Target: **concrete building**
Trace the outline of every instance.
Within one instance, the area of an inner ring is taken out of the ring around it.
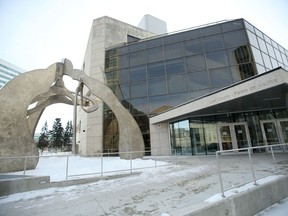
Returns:
[[[83,68],[86,73],[107,83],[124,106],[132,113],[142,132],[146,149],[154,154],[167,154],[174,148],[177,154],[214,154],[216,150],[239,148],[268,144],[288,142],[288,116],[286,99],[287,89],[288,51],[268,36],[245,20],[239,19],[208,24],[187,30],[152,37],[152,33],[113,19],[107,16],[94,20],[89,39],[83,64]],[[105,152],[118,151],[118,127],[116,118],[108,107],[100,104],[96,113],[89,114],[79,111],[78,131],[77,135],[79,148],[79,152],[83,154],[94,154],[98,152]]]
[[[1,59],[0,60],[0,88],[1,88],[9,81],[18,75],[24,72],[25,72],[25,70],[18,67]]]

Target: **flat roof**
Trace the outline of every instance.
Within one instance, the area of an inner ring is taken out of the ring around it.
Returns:
[[[250,78],[203,96],[170,109],[163,112],[155,116],[150,117],[150,124],[154,124],[164,122],[168,122],[195,116],[203,116],[248,111],[262,110],[267,109],[282,108],[287,107],[286,96],[288,92],[288,72],[280,67],[270,71],[254,76]]]

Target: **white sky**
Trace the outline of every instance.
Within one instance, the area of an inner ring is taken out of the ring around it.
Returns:
[[[175,1],[161,0],[147,0],[143,1],[121,0],[6,0],[0,0],[0,58],[26,70],[32,70],[42,68],[46,68],[50,65],[62,60],[62,58],[66,58],[72,61],[74,68],[81,69],[84,54],[93,19],[103,16],[109,16],[127,23],[137,26],[145,14],[150,14],[167,22],[168,32],[171,32],[209,23],[227,19],[244,18],[288,50],[288,0],[179,0]],[[60,116],[64,127],[68,120],[72,120],[72,108],[63,105],[53,106],[46,109],[39,123],[40,130],[46,118],[50,129],[55,118]]]

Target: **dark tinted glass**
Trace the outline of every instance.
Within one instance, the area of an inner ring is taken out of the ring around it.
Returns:
[[[122,54],[130,52],[129,51],[129,46],[125,46],[118,48],[119,52],[119,54]]]
[[[208,71],[203,71],[199,72],[189,73],[189,90],[192,90],[205,89],[210,87],[210,85]]]
[[[223,67],[228,65],[228,61],[227,56],[225,51],[220,51],[216,52],[206,53],[206,57],[207,63],[208,68],[212,68]]]
[[[159,76],[163,76],[165,75],[165,71],[163,62],[158,62],[160,63],[148,64],[148,78],[159,77]]]
[[[149,80],[148,85],[148,92],[149,96],[158,95],[167,93],[166,80],[165,78],[159,78],[155,79]]]
[[[214,34],[218,34],[221,33],[221,29],[220,25],[214,25],[212,26],[206,27],[201,29],[201,32],[202,36],[206,36]]]
[[[238,29],[243,28],[243,21],[241,20],[236,20],[234,21],[233,21],[221,24],[222,30],[223,32],[228,31],[234,30]]]
[[[121,55],[119,60],[119,64],[118,67],[120,68],[124,68],[129,66],[129,54],[123,54],[125,55]]]
[[[173,44],[165,45],[164,47],[165,53],[165,57],[166,59],[177,58],[182,56],[182,43],[175,43]]]
[[[194,72],[199,71],[206,70],[206,68],[205,59],[203,55],[195,55],[197,56],[192,56],[186,57],[186,60],[185,58],[187,72]]]
[[[129,50],[130,48],[130,52],[132,52],[145,49],[145,43],[137,43],[130,45]]]
[[[214,69],[209,71],[211,82],[212,87],[225,86],[226,86],[232,83],[231,75],[230,72],[229,68],[221,68],[219,69]]]
[[[131,84],[131,98],[142,97],[148,96],[147,95],[147,86],[146,82],[137,82],[139,83],[135,83]]]
[[[166,44],[177,42],[182,40],[181,34],[179,33],[177,34],[175,34],[163,37],[163,43]]]
[[[216,35],[212,36],[203,38],[203,42],[205,50],[208,51],[223,49],[224,47],[224,45],[223,40],[221,35]]]
[[[146,65],[142,66],[141,66],[130,68],[130,78],[131,82],[139,81],[147,79],[146,78]]]
[[[239,47],[227,50],[229,61],[230,65],[240,64],[250,62],[254,61],[253,60],[252,53],[250,52],[250,48],[247,46],[241,46]]]
[[[182,92],[184,93],[170,94],[169,97],[169,103],[171,106],[175,106],[183,103],[189,100],[189,96],[187,92]]]
[[[118,80],[120,84],[127,83],[129,82],[129,76],[130,78],[129,74],[129,70],[127,69],[120,69],[118,72]]]
[[[146,48],[150,48],[162,45],[162,38],[159,38],[155,39],[149,40],[145,42]]]
[[[246,34],[244,30],[237,30],[239,31],[228,32],[223,34],[224,42],[226,47],[233,47],[245,45],[248,43],[246,36]]]
[[[196,54],[203,53],[203,47],[202,40],[200,39],[196,39],[194,40],[185,41],[184,43],[184,47],[185,55],[192,55]]]
[[[184,70],[184,65],[183,58],[179,58],[181,59],[169,60],[171,61],[166,61],[166,71],[167,75],[169,75],[183,73],[185,69]]]
[[[204,89],[206,90],[202,90],[192,91],[190,93],[190,98],[193,99],[197,98],[210,93],[210,89]]]
[[[186,80],[186,75],[184,74],[182,75],[176,75],[168,77],[168,89],[169,93],[175,93],[180,92],[187,91]]]
[[[127,84],[123,85],[120,85],[120,89],[121,95],[122,97],[120,98],[125,99],[131,98],[130,97],[129,85]]]
[[[140,52],[136,52],[130,53],[130,66],[135,66],[140,65],[145,63],[146,61],[145,51],[138,51]]]
[[[157,96],[151,97],[149,98],[150,102],[150,111],[151,115],[153,113],[158,113],[162,111],[163,111],[169,107],[170,107],[169,104],[168,96],[166,95],[162,95],[164,96]]]
[[[132,99],[131,102],[130,109],[132,114],[134,115],[138,115],[142,113],[146,113],[145,114],[149,112],[148,106],[148,102],[147,97],[142,98]]]
[[[185,32],[181,33],[183,41],[184,40],[189,40],[201,37],[201,34],[199,29],[194,29],[196,30],[192,30]]]
[[[147,62],[150,63],[158,61],[162,61],[164,58],[163,47],[162,46],[158,47],[149,49],[146,50],[147,56]]]

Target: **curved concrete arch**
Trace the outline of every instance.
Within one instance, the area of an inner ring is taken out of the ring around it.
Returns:
[[[124,108],[110,89],[103,83],[86,75],[83,71],[73,69],[72,63],[67,59],[62,63],[56,63],[50,66],[46,69],[35,70],[21,74],[6,84],[0,91],[0,151],[1,157],[38,156],[38,150],[33,138],[36,126],[44,110],[47,106],[58,102],[72,104],[70,100],[77,100],[77,96],[73,97],[64,86],[62,79],[63,75],[67,75],[74,79],[83,83],[90,91],[93,94],[104,101],[111,109],[114,113],[119,123],[119,148],[121,152],[136,151],[144,151],[144,144],[141,132],[136,122],[129,112]],[[24,164],[24,160],[15,159],[7,160],[0,159],[0,172],[7,172],[23,170]],[[27,160],[27,169],[34,169],[39,161],[35,158]],[[143,156],[143,152],[136,154],[121,154],[120,157],[125,159],[134,158],[138,158]],[[37,101],[37,104],[35,108],[28,110],[29,105]]]

